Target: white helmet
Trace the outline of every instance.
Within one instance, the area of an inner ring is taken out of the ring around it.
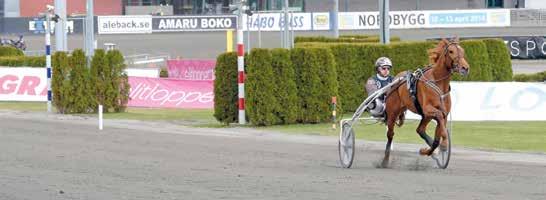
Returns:
[[[379,67],[384,66],[388,66],[392,68],[392,62],[389,58],[385,57],[381,57],[376,60],[375,64],[376,70]]]

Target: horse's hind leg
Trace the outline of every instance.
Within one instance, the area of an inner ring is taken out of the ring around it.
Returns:
[[[432,146],[433,141],[432,140],[428,134],[426,132],[426,128],[428,124],[432,119],[433,118],[423,116],[416,131],[419,135],[426,143],[429,147]]]

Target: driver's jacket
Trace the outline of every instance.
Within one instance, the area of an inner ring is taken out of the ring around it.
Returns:
[[[395,77],[391,76],[390,75],[385,78],[378,78],[381,76],[377,74],[376,75],[369,78],[366,83],[365,88],[368,95],[368,96],[374,92],[386,86],[392,82],[394,78]],[[380,97],[378,97],[382,100],[384,100],[384,96]]]

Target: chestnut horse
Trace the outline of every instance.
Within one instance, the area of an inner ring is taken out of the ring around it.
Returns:
[[[441,150],[445,150],[448,144],[447,129],[446,130],[447,117],[451,109],[450,84],[451,76],[455,71],[465,76],[469,73],[469,65],[466,61],[463,48],[459,45],[458,37],[450,40],[443,39],[438,43],[436,47],[428,51],[431,66],[423,71],[422,75],[416,81],[416,104],[407,87],[407,81],[395,88],[387,95],[386,102],[386,115],[385,119],[387,126],[387,141],[384,160],[382,164],[385,168],[388,164],[394,132],[394,126],[397,120],[400,127],[403,123],[405,111],[408,109],[415,113],[420,114],[422,118],[416,131],[429,147],[420,149],[420,154],[430,156],[439,145]],[[434,119],[437,123],[433,140],[425,133],[428,123]],[[405,76],[407,72],[401,72],[396,77]]]

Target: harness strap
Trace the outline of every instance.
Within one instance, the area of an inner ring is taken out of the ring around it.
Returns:
[[[438,94],[440,98],[441,106],[440,108],[442,112],[446,117],[448,113],[445,108],[445,106],[444,99],[448,96],[450,95],[450,89],[445,93],[443,93],[441,89],[433,82],[435,81],[425,80],[427,81],[423,81],[426,85],[433,89],[433,91],[434,91]]]
[[[424,113],[420,103],[417,97],[417,85],[421,80],[427,86],[437,93],[440,98],[441,104],[441,110],[444,115],[447,115],[447,111],[446,111],[444,102],[445,98],[449,96],[451,88],[445,93],[438,87],[434,80],[430,80],[426,78],[423,78],[425,72],[432,68],[432,66],[428,66],[422,69],[420,68],[415,71],[411,74],[412,79],[407,79],[408,88],[414,88],[414,94],[409,94],[412,96],[414,105],[419,115],[424,116]]]

